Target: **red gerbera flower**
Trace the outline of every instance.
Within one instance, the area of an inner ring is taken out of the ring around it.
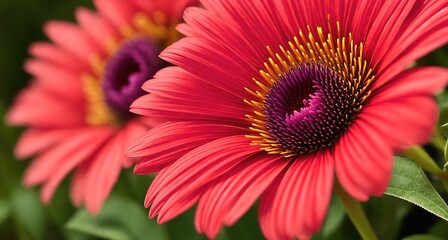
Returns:
[[[150,128],[152,118],[142,117],[128,113],[129,105],[138,97],[145,94],[140,85],[164,65],[157,56],[166,45],[178,39],[179,35],[174,28],[179,21],[185,6],[193,4],[195,0],[126,1],[112,0],[95,0],[95,5],[99,10],[99,14],[84,8],[77,9],[76,15],[79,25],[58,21],[49,22],[43,29],[54,43],[36,43],[31,46],[30,51],[34,58],[26,62],[25,69],[36,78],[28,88],[21,92],[7,117],[8,123],[29,126],[17,144],[16,153],[18,157],[25,158],[33,155],[37,156],[25,173],[24,182],[29,186],[42,184],[42,201],[48,202],[59,184],[68,173],[75,169],[71,190],[71,197],[76,206],[84,203],[92,213],[98,212],[118,178],[122,168],[127,168],[134,162],[133,158],[124,157],[124,147]]]
[[[177,28],[187,36],[162,52],[162,58],[176,65],[159,71],[153,80],[146,82],[142,88],[151,93],[140,98],[131,106],[133,112],[148,116],[164,116],[168,121],[151,130],[129,148],[128,156],[142,157],[134,170],[138,175],[160,171],[148,190],[145,206],[150,207],[150,218],[159,215],[158,221],[162,223],[171,219],[198,202],[195,220],[197,230],[212,238],[216,236],[222,226],[234,224],[260,196],[259,219],[263,233],[269,239],[308,238],[319,229],[326,212],[331,194],[335,175],[345,191],[358,200],[366,201],[369,197],[382,195],[390,180],[394,153],[416,144],[424,144],[430,136],[437,117],[437,107],[432,95],[444,87],[448,79],[448,70],[434,67],[406,69],[415,59],[448,42],[448,2],[436,0],[415,1],[385,0],[374,1],[324,0],[311,1],[297,0],[202,0],[205,9],[189,7],[184,15],[185,23]]]

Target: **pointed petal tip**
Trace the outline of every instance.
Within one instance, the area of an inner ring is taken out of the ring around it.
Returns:
[[[52,194],[49,193],[44,191],[41,191],[40,197],[41,201],[44,205],[46,205],[50,204],[51,200]]]
[[[4,119],[4,120],[7,125],[19,125],[21,124],[20,117],[20,113],[15,106],[12,106],[6,113]]]
[[[101,211],[102,207],[102,201],[101,203],[97,201],[95,202],[87,202],[85,207],[89,213],[95,217],[96,216],[98,216]]]
[[[143,148],[142,143],[140,141],[136,140],[129,145],[125,151],[125,157],[129,157],[131,158],[138,157],[142,157],[140,153],[140,152]]]
[[[74,24],[65,21],[59,20],[52,20],[45,23],[44,23],[43,27],[43,31],[44,31],[46,35],[50,36],[54,34],[56,30],[57,33],[59,29],[64,29],[62,28],[66,25],[72,25]]]
[[[22,180],[22,184],[26,187],[33,187],[38,185],[42,183],[42,180],[38,178],[35,174],[30,173],[28,168],[28,170],[25,173],[23,178]]]
[[[147,174],[146,170],[145,172],[143,167],[142,167],[140,162],[137,162],[137,163],[134,168],[133,171],[134,174],[141,175],[145,175]]]
[[[93,12],[93,11],[85,7],[84,7],[80,6],[82,7],[77,7],[75,10],[75,15],[78,20],[81,18],[90,16],[96,13]]]
[[[158,215],[158,212],[152,210],[155,208],[150,208],[149,214],[149,218],[152,219]],[[157,221],[160,225],[160,215],[157,219]],[[150,207],[145,205],[145,208],[149,208]]]
[[[23,160],[31,156],[30,155],[23,147],[20,146],[22,145],[16,145],[16,147],[14,149],[14,156],[19,160]]]

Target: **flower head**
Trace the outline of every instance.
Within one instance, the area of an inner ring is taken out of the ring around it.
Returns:
[[[129,147],[128,156],[141,157],[134,172],[144,174],[160,171],[148,190],[144,206],[151,207],[149,216],[159,215],[158,222],[166,222],[198,202],[195,220],[196,230],[214,238],[223,225],[233,225],[260,196],[259,218],[262,231],[268,239],[308,238],[319,229],[325,216],[331,194],[335,176],[345,191],[356,199],[365,201],[371,196],[381,196],[389,183],[393,161],[393,154],[415,144],[424,144],[430,136],[437,116],[437,107],[432,95],[444,87],[448,79],[448,71],[437,67],[406,68],[418,58],[448,41],[448,3],[444,1],[388,1],[264,0],[202,0],[205,9],[189,7],[184,14],[185,23],[177,28],[187,36],[162,52],[160,57],[178,66],[165,68],[157,73],[154,79],[145,83],[142,88],[151,93],[136,100],[131,107],[131,111],[146,116],[164,116],[169,120],[153,129]]]
[[[96,0],[94,3],[99,13],[80,7],[76,12],[78,25],[60,21],[52,21],[46,24],[44,30],[54,43],[39,42],[30,46],[30,53],[35,57],[26,62],[25,69],[36,79],[21,93],[7,115],[8,123],[29,126],[17,144],[16,155],[23,158],[37,155],[25,173],[24,181],[26,185],[35,185],[42,184],[42,201],[48,202],[59,184],[70,172],[74,171],[71,189],[71,198],[76,205],[84,203],[92,213],[97,213],[117,180],[122,169],[131,166],[135,159],[123,156],[125,146],[149,129],[154,123],[155,119],[128,113],[129,106],[135,99],[145,93],[141,88],[141,84],[152,77],[155,72],[167,64],[158,59],[158,55],[162,49],[180,37],[179,33],[174,28],[180,20],[184,8],[197,2],[193,0],[143,1]]]

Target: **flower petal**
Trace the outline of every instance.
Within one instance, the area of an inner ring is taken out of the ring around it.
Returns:
[[[393,147],[395,151],[400,151],[415,145],[425,144],[429,139],[435,126],[438,116],[438,108],[436,102],[432,96],[424,96],[409,96],[373,104],[366,108],[362,118],[380,131],[386,133],[392,133],[394,134],[384,135],[388,143]]]
[[[334,154],[337,176],[340,183],[347,192],[358,200],[366,201],[370,195],[377,196],[382,195],[388,185],[392,173],[393,159],[393,152],[386,135],[380,133],[379,129],[384,130],[380,126],[371,124],[362,118],[354,121],[339,140],[335,147]]]
[[[376,66],[391,50],[390,48],[395,44],[395,40],[402,30],[403,26],[409,15],[414,8],[415,0],[410,0],[406,1],[385,1],[381,7],[373,23],[365,40],[364,40],[366,44],[365,49],[371,61],[372,66]]]
[[[133,16],[137,12],[138,8],[133,1],[108,0],[94,0],[95,7],[97,8],[101,15],[105,17],[112,23],[120,30],[129,25]]]
[[[404,71],[392,79],[385,85],[379,88],[373,99],[374,102],[379,102],[389,100],[399,100],[401,97],[423,95],[433,95],[439,93],[448,84],[448,69],[437,67],[420,67]]]
[[[252,154],[259,151],[257,147],[252,147],[249,145],[250,141],[246,137],[239,135],[218,139],[203,145],[191,151],[183,156],[178,160],[160,172],[154,180],[149,189],[145,201],[145,206],[152,205],[150,212],[150,217],[159,214],[159,222],[165,222],[179,214],[188,207],[184,205],[179,209],[181,203],[192,196],[195,196],[202,188],[215,179],[229,171],[236,165]]]
[[[130,121],[123,126],[118,132],[105,143],[96,155],[92,157],[92,161],[88,168],[84,174],[81,173],[86,180],[83,182],[86,194],[84,196],[85,204],[91,214],[98,214],[105,200],[106,200],[120,175],[122,169],[125,168],[130,167],[134,160],[133,158],[129,158],[124,155],[124,150],[126,146],[138,136],[144,133],[148,129],[138,121]]]
[[[8,123],[16,125],[29,125],[33,127],[44,128],[77,127],[84,125],[84,114],[80,106],[73,105],[69,107],[66,102],[62,101],[62,99],[43,88],[36,85],[24,90],[18,95],[14,105],[9,110],[6,117]],[[41,107],[35,107],[37,106],[43,106]]]
[[[64,139],[78,131],[77,129],[57,129],[53,130],[43,129],[36,129],[32,128],[25,131],[21,136],[16,145],[15,150],[15,155],[20,158],[26,158],[49,149],[59,143],[61,139]]]
[[[197,207],[195,221],[195,225],[198,232],[205,233],[207,237],[212,238],[216,237],[222,225],[232,225],[253,205],[255,201],[261,194],[272,182],[288,163],[282,156],[267,156],[261,154],[253,157],[236,166],[235,169],[236,173],[230,172],[222,176],[220,181],[206,190],[201,197]]]
[[[73,72],[80,72],[88,70],[91,67],[85,63],[81,61],[72,61],[76,57],[69,52],[53,44],[44,42],[38,42],[32,44],[29,48],[29,53],[37,59],[53,64]]]
[[[425,4],[416,4],[408,17],[408,19],[402,27],[390,49],[384,57],[384,59],[378,59],[382,61],[378,69],[379,74],[374,88],[378,87],[387,82],[419,58],[431,51],[447,43],[446,37],[448,33],[448,15],[445,13],[448,8],[448,3],[441,1],[428,0]]]
[[[41,194],[42,201],[46,203],[50,201],[51,197],[59,184],[70,171],[82,162],[92,156],[105,140],[109,137],[111,133],[110,129],[103,128],[105,129],[98,129],[95,131],[91,129],[78,130],[79,135],[73,136],[71,140],[65,142],[44,153],[34,160],[33,161],[26,171],[24,181],[26,185],[35,185],[43,182],[43,186]]]
[[[90,64],[92,58],[94,53],[101,53],[101,49],[94,45],[93,41],[76,25],[68,22],[58,21],[52,21],[45,24],[44,30],[51,40],[64,49],[71,53],[75,56],[81,61],[86,64]]]
[[[331,191],[333,183],[334,167],[334,160],[327,151],[322,153],[312,154],[295,159],[287,170],[283,174],[278,176],[277,180],[269,187],[263,195],[260,204],[259,212],[260,216],[260,224],[264,234],[269,239],[291,239],[295,237],[302,239],[307,239],[320,228],[325,216],[331,196]]]
[[[85,8],[79,8],[76,12],[76,17],[82,28],[89,36],[89,37],[93,39],[97,45],[102,47],[103,51],[105,52],[110,49],[107,49],[109,42],[107,42],[118,38],[119,34],[115,28],[107,21],[92,11]]]
[[[128,149],[127,155],[135,157],[144,156],[144,158],[138,162],[135,168],[135,173],[140,174],[148,174],[156,171],[162,167],[168,165],[193,149],[206,143],[220,138],[237,134],[245,130],[230,125],[210,124],[201,124],[193,122],[168,122],[156,127],[132,144]]]
[[[94,156],[91,164],[86,174],[85,189],[86,187],[85,202],[86,206],[90,213],[94,214],[98,214],[104,201],[105,201],[116,182],[121,172],[124,155],[124,151],[120,146],[122,134],[119,133],[114,136],[104,144],[98,153]]]
[[[146,12],[151,15],[157,12],[161,12],[165,14],[169,22],[179,22],[181,19],[183,11],[186,7],[199,3],[199,0],[172,0],[158,1],[136,0],[132,1]]]
[[[24,67],[27,72],[33,75],[36,79],[34,84],[37,84],[57,95],[61,100],[67,100],[71,102],[66,105],[84,105],[84,91],[80,77],[79,73],[63,68],[55,64],[50,63],[39,60],[27,60]]]
[[[240,122],[244,119],[245,109],[245,103],[240,100],[235,102],[236,97],[230,97],[229,89],[218,89],[209,83],[201,81],[189,73],[177,67],[176,68],[166,69],[160,71],[156,74],[155,79],[148,81],[143,85],[143,89],[152,93],[139,98],[131,106],[131,111],[135,113],[147,116],[163,118],[167,120],[178,120],[187,119],[204,120],[218,117],[225,121]],[[197,91],[200,87],[204,91]],[[159,81],[158,78],[164,79]]]
[[[76,169],[70,185],[70,192],[71,200],[76,207],[80,207],[84,200],[86,195],[87,195],[87,190],[86,186],[87,178],[86,176],[92,162],[92,158],[89,158],[89,159],[81,163]]]

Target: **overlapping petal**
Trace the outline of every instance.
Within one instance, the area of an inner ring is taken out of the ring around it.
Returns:
[[[194,202],[190,196],[194,196],[194,193],[200,192],[204,186],[233,168],[240,162],[244,160],[257,151],[257,147],[247,147],[249,141],[244,136],[236,135],[221,138],[203,145],[189,152],[183,156],[177,161],[161,171],[154,180],[148,191],[145,201],[145,206],[149,207],[151,204],[150,216],[152,217],[159,213],[163,213],[157,221],[164,222],[178,215],[191,206]],[[166,204],[167,202],[172,204]]]
[[[227,173],[216,180],[216,184],[212,184],[203,194],[198,204],[195,220],[195,224],[198,232],[205,233],[208,237],[212,238],[217,235],[222,225],[232,225],[252,206],[261,193],[265,191],[272,182],[282,171],[287,166],[288,161],[277,156],[273,156],[268,159],[264,156],[257,155],[246,160],[234,168],[234,172]],[[215,206],[213,209],[208,206]]]
[[[291,164],[288,169],[276,179],[261,197],[260,208],[260,225],[265,236],[270,239],[292,239],[297,236],[303,239],[307,239],[320,228],[326,212],[331,196],[331,191],[333,183],[334,161],[328,152],[306,156],[300,161],[296,161]]]

